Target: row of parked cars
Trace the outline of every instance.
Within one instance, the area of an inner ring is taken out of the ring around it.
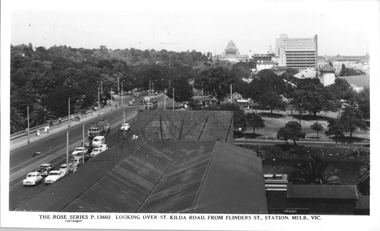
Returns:
[[[61,165],[59,170],[54,170],[54,166],[50,163],[43,163],[34,171],[27,174],[26,178],[23,181],[23,185],[26,186],[34,186],[44,181],[45,184],[50,184],[55,182],[60,179],[67,174],[67,166],[68,165],[64,164]]]
[[[71,161],[69,165],[63,164],[60,166],[59,170],[55,170],[53,165],[50,163],[44,163],[39,166],[35,171],[28,173],[26,177],[23,181],[23,185],[26,186],[30,185],[34,186],[44,181],[45,184],[51,184],[55,182],[65,176],[73,166],[78,166],[88,159],[94,157],[103,152],[107,150],[108,148],[105,142],[105,136],[95,136],[92,142],[92,148],[84,147],[82,146],[75,148],[71,155]],[[122,123],[120,130],[125,131],[129,131],[130,127],[129,123]]]

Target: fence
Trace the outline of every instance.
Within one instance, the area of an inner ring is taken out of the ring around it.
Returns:
[[[27,129],[20,131],[19,131],[12,134],[11,133],[10,140],[13,140],[27,135]],[[48,123],[44,123],[31,128],[29,128],[29,133],[33,133],[37,131],[35,130],[40,130],[49,125],[50,127],[50,124]],[[70,114],[71,120],[75,120],[73,119],[78,116],[81,118],[83,115],[81,115],[81,113],[75,113],[71,115]],[[61,122],[64,122],[69,121],[69,116],[68,116],[61,118]],[[86,116],[90,113],[94,112],[91,110],[87,110],[85,114],[84,115]],[[56,121],[53,121],[53,125],[57,125],[58,124],[58,120],[54,120]]]

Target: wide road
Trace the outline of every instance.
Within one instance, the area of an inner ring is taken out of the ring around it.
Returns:
[[[13,151],[10,154],[10,179],[9,202],[10,211],[19,204],[36,194],[48,186],[43,183],[33,187],[26,187],[22,185],[22,181],[28,172],[35,170],[41,163],[48,162],[52,163],[57,170],[61,164],[66,162],[66,160],[67,130],[51,135],[45,139],[32,143],[26,146]],[[85,131],[85,137],[90,124],[104,117],[106,119],[110,121],[111,127],[111,133],[106,139],[107,146],[112,147],[122,140],[120,132],[120,126],[123,121],[123,111],[119,108],[88,122],[84,123]],[[71,154],[74,148],[80,146],[82,141],[83,127],[81,126],[72,126],[69,131],[69,153]],[[132,122],[136,116],[137,110],[144,109],[144,105],[140,105],[140,101],[145,96],[140,96],[140,98],[136,98],[134,106],[124,106],[126,113],[126,122]],[[156,98],[159,102],[159,108],[163,108],[163,96],[161,95]],[[33,158],[32,154],[38,151],[42,153],[42,154]],[[130,96],[124,96],[125,102],[132,97]]]

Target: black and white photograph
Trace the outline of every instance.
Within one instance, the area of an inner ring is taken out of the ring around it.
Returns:
[[[87,1],[1,0],[1,228],[165,230],[380,230],[379,193],[379,143],[380,122],[376,121],[380,81],[379,62],[380,2],[375,0],[359,1],[340,1],[208,0],[200,1],[144,0],[140,1],[104,0]]]

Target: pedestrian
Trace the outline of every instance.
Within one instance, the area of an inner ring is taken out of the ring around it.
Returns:
[[[46,125],[44,128],[44,132],[47,133],[48,133],[48,127]]]
[[[58,124],[61,124],[61,118],[58,118]]]
[[[73,170],[73,174],[76,174],[77,168],[77,164],[74,162]]]
[[[36,131],[36,135],[39,136],[40,136],[40,132],[38,128]]]

